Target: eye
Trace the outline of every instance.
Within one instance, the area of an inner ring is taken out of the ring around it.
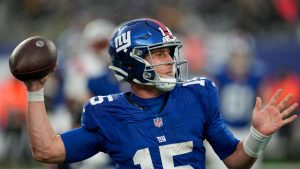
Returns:
[[[160,51],[154,51],[152,54],[152,56],[161,57],[163,56],[163,53]]]
[[[157,56],[161,57],[165,56],[163,54],[163,52],[157,52]]]
[[[166,48],[168,49],[165,50],[169,55],[171,51],[170,50],[170,49]]]
[[[152,56],[157,57],[164,57],[168,56],[171,52],[171,50],[167,48],[164,49],[154,50],[152,54]]]

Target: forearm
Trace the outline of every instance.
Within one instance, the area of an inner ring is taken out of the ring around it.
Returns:
[[[32,152],[34,158],[39,161],[48,162],[63,162],[65,158],[65,152],[64,145],[60,136],[55,133],[48,119],[47,114],[45,107],[43,90],[41,85],[31,85],[33,84],[27,86],[28,92],[28,102],[27,123],[29,139],[31,144]]]
[[[60,162],[64,161],[64,156],[63,151],[59,150],[60,149],[64,149],[64,147],[60,147],[57,145],[63,145],[60,136],[56,135],[53,129],[48,120],[47,114],[45,108],[44,102],[30,102],[28,105],[28,115],[27,113],[28,119],[27,117],[28,122],[27,124],[28,128],[28,132],[31,145],[32,151],[33,156],[36,160],[46,162]]]
[[[28,112],[27,117],[28,115],[28,121],[27,125],[31,144],[33,150],[44,149],[52,143],[56,136],[54,132],[54,131],[48,121],[48,120],[44,104],[44,102],[32,102],[28,104]]]
[[[243,142],[239,142],[237,146],[237,148],[234,153],[225,159],[224,158],[224,162],[229,169],[249,169],[253,165],[257,158],[248,156],[244,150],[243,146]]]
[[[235,152],[225,160],[224,161],[226,165],[230,168],[236,169],[243,168],[249,168],[252,166],[256,159],[258,157],[262,154],[266,146],[270,140],[271,139],[271,135],[266,136],[262,134],[258,131],[252,126],[251,125],[250,131],[246,138],[245,137],[244,141],[239,143],[237,147]]]

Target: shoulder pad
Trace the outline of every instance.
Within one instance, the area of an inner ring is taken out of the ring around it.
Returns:
[[[105,107],[110,105],[113,104],[117,104],[113,101],[118,98],[118,95],[108,95],[106,96],[97,96],[93,97],[88,101],[84,104],[83,109],[82,117],[81,119],[81,123],[82,127],[84,127],[88,129],[94,129],[100,124],[98,124],[96,119],[98,119],[103,116],[104,116],[106,111]]]
[[[81,125],[83,128],[90,129],[95,129],[97,128],[97,124],[95,120],[94,114],[96,113],[95,109],[93,105],[91,105],[90,101],[88,101],[84,104],[83,109],[83,110],[81,118]]]
[[[199,85],[203,87],[216,87],[215,83],[211,80],[210,80],[205,77],[196,77],[190,80],[187,80],[187,82],[183,83],[183,86],[195,85]]]

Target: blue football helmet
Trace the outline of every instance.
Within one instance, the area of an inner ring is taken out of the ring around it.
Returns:
[[[184,60],[179,60],[179,50],[182,46],[180,42],[172,34],[170,30],[161,23],[152,19],[144,18],[130,21],[123,24],[117,29],[112,38],[109,45],[109,52],[112,64],[109,68],[114,71],[117,79],[144,85],[151,85],[162,91],[171,91],[177,83],[183,81],[180,77],[180,66],[188,61]],[[151,57],[151,51],[160,48],[170,48],[170,54],[173,58],[173,62],[169,62],[157,64],[151,64],[144,59],[147,54]],[[165,64],[173,64],[173,69],[174,77],[161,77],[155,70],[155,66],[163,65]]]

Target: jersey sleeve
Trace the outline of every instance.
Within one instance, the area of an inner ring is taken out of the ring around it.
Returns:
[[[63,141],[65,148],[66,152],[66,156],[65,163],[71,163],[84,160],[96,154],[100,151],[102,150],[101,143],[103,141],[103,137],[100,136],[97,132],[88,130],[83,128],[77,128],[72,130],[71,130],[61,134],[61,137]]]
[[[205,120],[206,120],[204,133],[206,138],[216,153],[219,157],[219,158],[223,160],[234,152],[239,141],[240,140],[236,139],[226,126],[224,121],[221,115],[220,109],[220,105],[219,100],[218,91],[213,81],[207,80],[205,81],[205,85],[207,92],[206,99],[206,116]]]
[[[96,120],[95,115],[96,111],[94,107],[90,102],[86,102],[83,107],[83,111],[81,121],[81,127],[76,129],[71,130],[61,134],[62,139],[65,147],[66,153],[66,158],[65,163],[71,163],[84,160],[96,154],[100,151],[105,151],[103,147],[104,138],[105,138],[99,129],[99,125]]]

